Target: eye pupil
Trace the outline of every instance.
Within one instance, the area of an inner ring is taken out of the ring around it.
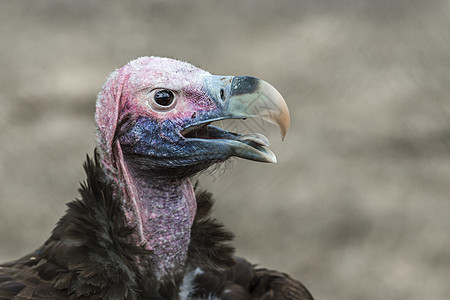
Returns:
[[[173,103],[174,97],[174,96],[172,92],[168,90],[160,90],[162,91],[158,91],[154,96],[154,101],[159,105],[164,106],[168,106]]]

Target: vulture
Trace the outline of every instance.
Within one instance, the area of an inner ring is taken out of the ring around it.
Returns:
[[[274,153],[268,148],[269,142],[265,136],[257,133],[238,134],[210,124],[216,121],[232,119],[261,118],[278,126],[284,139],[289,127],[289,111],[283,98],[275,88],[263,80],[245,76],[221,76],[213,75],[188,63],[162,57],[141,57],[114,71],[107,79],[97,99],[95,116],[96,126],[96,148],[92,157],[87,156],[84,165],[86,179],[81,185],[79,198],[69,203],[65,214],[58,222],[47,241],[35,251],[15,261],[0,264],[0,299],[223,299],[314,299],[304,285],[284,273],[259,267],[235,256],[231,241],[233,237],[211,214],[213,202],[211,194],[200,190],[191,183],[192,176],[231,157],[236,157],[262,162],[277,162]]]

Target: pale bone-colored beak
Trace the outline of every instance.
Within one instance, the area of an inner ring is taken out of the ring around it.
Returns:
[[[265,81],[257,78],[245,76],[217,76],[213,75],[205,78],[205,84],[208,90],[211,94],[215,94],[216,99],[221,99],[218,104],[222,106],[223,117],[228,118],[242,119],[249,118],[261,118],[271,123],[277,125],[280,129],[283,141],[289,129],[290,123],[290,117],[288,108],[284,99],[278,91],[271,85]]]

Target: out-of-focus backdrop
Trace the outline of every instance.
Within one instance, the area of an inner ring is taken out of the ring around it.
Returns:
[[[93,116],[95,97],[109,72],[140,56],[151,55],[167,56],[185,60],[216,74],[251,75],[272,83],[284,96],[291,110],[291,129],[285,142],[281,142],[276,128],[248,123],[249,127],[268,136],[280,162],[271,165],[239,160],[218,172],[199,176],[201,186],[214,192],[217,202],[215,213],[236,235],[237,253],[261,265],[288,272],[306,284],[317,299],[450,299],[450,1],[363,0],[247,1],[107,1],[23,1],[0,1],[0,261],[15,259],[38,247],[46,238],[65,209],[65,203],[77,197],[78,182],[84,179],[82,165],[86,153],[92,154],[95,145]]]

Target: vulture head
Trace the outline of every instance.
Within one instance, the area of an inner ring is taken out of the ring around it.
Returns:
[[[135,229],[132,242],[155,253],[153,263],[161,276],[173,273],[182,266],[186,258],[192,224],[196,211],[195,195],[189,177],[200,171],[234,156],[261,162],[276,162],[275,156],[268,146],[268,140],[262,134],[254,133],[241,135],[212,125],[216,121],[231,119],[261,118],[278,126],[284,139],[289,127],[289,114],[287,106],[279,92],[265,81],[251,77],[213,75],[190,64],[167,58],[153,57],[142,57],[127,64],[110,75],[98,97],[96,108],[97,140],[100,158],[107,175],[115,184],[115,194],[120,197],[128,225]]]

